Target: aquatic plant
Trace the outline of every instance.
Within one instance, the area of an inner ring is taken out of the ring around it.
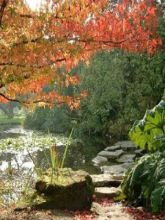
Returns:
[[[66,143],[64,148],[64,152],[61,159],[60,159],[58,154],[57,147],[56,143],[49,147],[49,151],[50,159],[47,155],[45,151],[43,151],[44,153],[44,155],[49,167],[48,166],[48,171],[47,173],[51,183],[55,181],[60,182],[62,181],[63,183],[64,179],[61,171],[64,167],[65,162],[67,155],[68,149],[71,142],[73,131],[74,130],[72,127],[72,129]],[[31,154],[29,150],[27,150],[28,152],[28,154],[32,161],[34,165],[34,170],[39,178],[42,179],[43,174],[44,176],[45,171],[38,167],[35,161],[35,160]]]

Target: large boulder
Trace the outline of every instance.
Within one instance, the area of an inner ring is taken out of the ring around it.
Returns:
[[[94,188],[92,180],[88,173],[82,170],[74,171],[70,169],[62,169],[57,176],[57,174],[53,176],[52,177],[52,172],[48,170],[48,171],[44,173],[44,174],[40,180],[36,182],[35,188],[36,188],[38,195],[42,196],[45,200],[45,202],[36,205],[36,208],[47,209],[56,209],[54,208],[60,209],[77,210],[90,209],[92,202],[92,197],[94,192]]]

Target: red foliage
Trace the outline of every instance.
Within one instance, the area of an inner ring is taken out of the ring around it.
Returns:
[[[0,25],[0,70],[1,74],[0,83],[0,96],[3,95],[0,101],[13,100],[21,101],[21,103],[30,105],[43,102],[47,105],[51,106],[55,103],[68,103],[72,108],[79,107],[80,103],[80,99],[87,95],[84,94],[76,97],[64,97],[56,92],[44,93],[43,88],[45,85],[57,83],[67,86],[71,84],[75,85],[80,82],[78,77],[69,75],[70,70],[74,67],[81,61],[88,62],[93,53],[99,50],[111,50],[115,48],[136,52],[147,52],[152,55],[161,45],[161,40],[157,33],[158,20],[156,14],[157,10],[152,1],[142,0],[137,3],[137,1],[123,0],[120,4],[110,5],[108,0],[75,0],[53,1],[52,9],[45,12],[36,13],[28,8],[23,0],[18,1],[10,0],[7,3],[1,14]],[[62,74],[58,74],[58,68],[66,66]]]
[[[82,212],[78,211],[76,213],[75,211],[75,216],[76,220],[95,220],[96,219],[96,215],[93,213],[89,211],[80,211]]]
[[[163,212],[157,215],[156,214],[152,214],[152,213],[142,208],[139,208],[127,207],[126,210],[128,213],[132,215],[134,220],[165,220],[165,212]]]

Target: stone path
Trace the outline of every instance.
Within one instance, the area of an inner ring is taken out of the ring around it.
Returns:
[[[119,141],[121,142],[117,142],[115,145],[106,147],[106,148],[97,154],[97,155],[92,161],[95,166],[100,168],[100,171],[105,174],[108,174],[116,176],[124,176],[124,174],[127,170],[130,166],[131,167],[135,159],[142,155],[143,155],[143,151],[136,148],[134,144],[130,141]]]
[[[118,187],[120,184],[122,180],[122,175],[121,177],[108,174],[99,174],[97,175],[91,175],[92,179],[93,182],[95,187],[101,187],[114,186]]]
[[[106,147],[103,151],[99,152],[98,154],[92,161],[95,166],[99,167],[102,174],[96,175],[91,175],[95,188],[95,196],[98,198],[106,197],[112,199],[118,195],[120,191],[120,185],[125,173],[129,167],[131,167],[135,159],[143,155],[143,151],[136,148],[134,144],[130,141],[119,141],[115,145]],[[121,203],[113,203],[105,206],[101,206],[101,205],[97,203],[93,203],[92,210],[96,215],[96,220],[133,220],[133,217],[124,211],[124,209]]]
[[[1,214],[0,216],[0,220],[133,220],[133,217],[124,210],[124,208],[121,203],[115,203],[104,205],[102,205],[96,202],[93,202],[91,210],[94,215],[93,214],[92,218],[90,214],[85,216],[84,215],[80,216],[73,214],[75,213],[70,213],[65,211],[55,210],[42,211],[26,210],[20,212],[16,212],[11,209],[0,209]]]
[[[124,209],[121,203],[108,205],[104,206],[101,206],[101,205],[97,203],[93,203],[92,210],[92,211],[98,215],[97,217],[96,215],[96,220],[133,220],[133,217],[124,211]]]
[[[95,186],[95,195],[100,198],[103,197],[113,198],[114,197],[120,192],[119,186],[128,168],[132,166],[132,164],[141,152],[136,153],[136,148],[134,144],[130,141],[120,141],[122,142],[117,142],[115,145],[106,147],[103,151],[99,152],[97,156],[92,160],[94,165],[100,168],[102,174],[96,175],[91,175],[93,182]]]
[[[95,195],[97,199],[103,198],[107,198],[112,199],[116,197],[119,194],[120,190],[120,184],[122,180],[122,176],[117,175],[117,176],[103,173],[105,174],[93,175],[91,175],[95,188]],[[95,212],[95,220],[133,220],[133,217],[129,214],[125,212],[124,208],[121,203],[107,203],[106,205],[102,205],[96,202],[93,202],[92,207],[91,209],[94,214]]]
[[[93,183],[94,183],[95,189],[95,196],[98,198],[110,198],[112,199],[117,196],[120,192],[121,191],[120,188],[121,179],[115,178],[114,176],[107,174],[100,174],[98,175],[91,175]]]
[[[109,198],[114,198],[119,192],[120,194],[120,188],[114,187],[96,187],[95,190],[95,194],[97,198],[103,198],[101,197],[106,198],[104,197]]]

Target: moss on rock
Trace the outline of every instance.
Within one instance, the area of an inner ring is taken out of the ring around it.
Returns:
[[[88,173],[82,170],[74,171],[70,169],[60,169],[62,170],[58,170],[58,175],[54,173],[54,174],[49,170],[43,174],[40,178],[36,183],[36,188],[38,195],[42,196],[46,201],[40,204],[36,204],[36,208],[49,209],[56,208],[60,209],[77,210],[90,209],[92,201],[92,197],[94,192],[94,188],[92,180]]]

